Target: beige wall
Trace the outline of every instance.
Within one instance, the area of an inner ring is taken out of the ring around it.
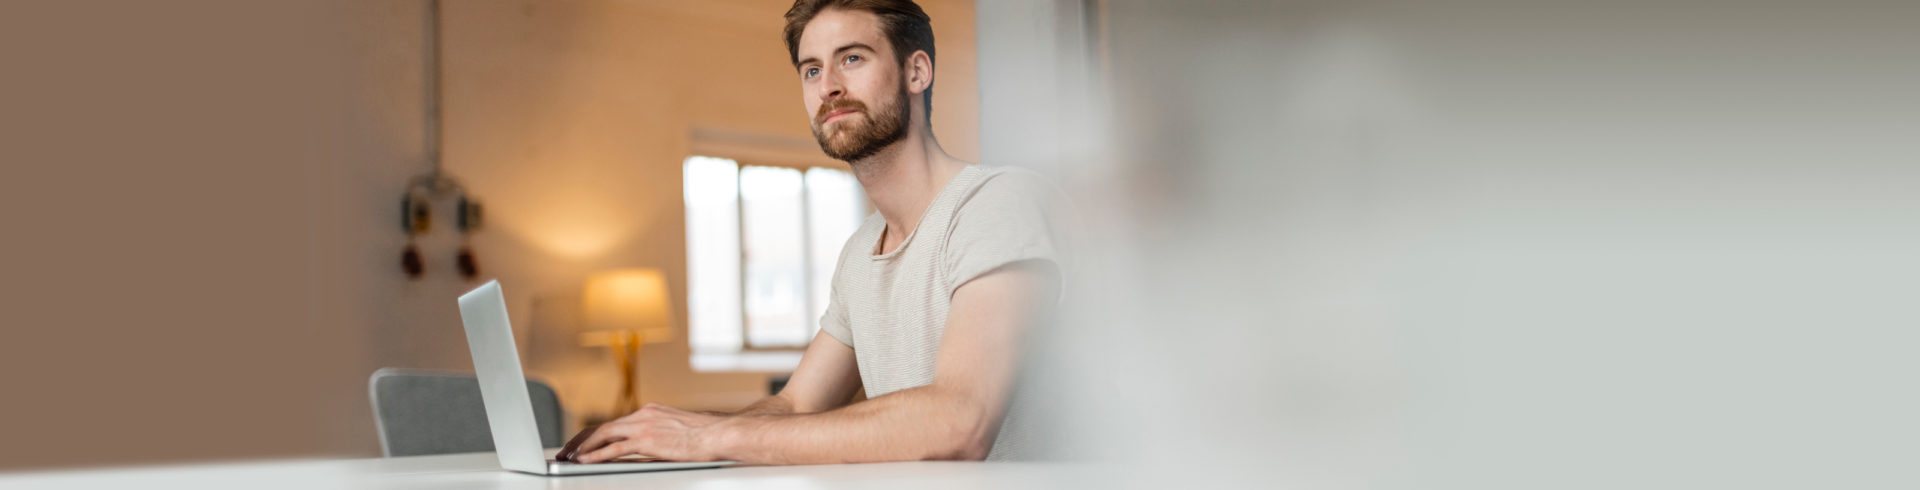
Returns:
[[[17,83],[0,91],[0,100],[17,109],[0,120],[8,178],[3,182],[6,339],[0,346],[0,382],[10,391],[0,417],[0,469],[234,458],[378,454],[363,383],[378,366],[470,370],[452,297],[470,286],[450,268],[457,238],[442,207],[438,228],[420,241],[429,268],[425,278],[409,282],[399,272],[398,199],[406,177],[423,170],[423,2],[281,3],[195,1],[101,7],[9,3],[0,31]],[[486,276],[501,278],[531,371],[555,383],[574,412],[606,405],[613,381],[604,353],[575,345],[572,308],[585,275],[604,268],[647,265],[668,271],[684,330],[684,241],[678,170],[695,132],[758,135],[777,142],[806,141],[806,118],[778,34],[782,1],[450,1],[443,7],[446,167],[487,205],[489,227],[471,239]],[[934,124],[943,143],[964,159],[978,156],[971,2],[927,1],[940,43]],[[691,374],[683,335],[672,344],[647,347],[642,397],[697,408],[737,407],[764,391],[764,374]]]

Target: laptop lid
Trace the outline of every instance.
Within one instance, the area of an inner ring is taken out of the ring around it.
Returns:
[[[545,475],[547,469],[530,397],[516,348],[500,284],[495,279],[461,296],[458,302],[496,451],[502,468]]]

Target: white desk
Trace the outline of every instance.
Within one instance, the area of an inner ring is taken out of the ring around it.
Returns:
[[[287,488],[494,489],[688,489],[711,490],[750,489],[817,489],[870,488],[894,490],[1061,488],[1111,488],[1087,467],[1042,463],[981,463],[935,462],[801,466],[746,466],[715,469],[557,477],[534,476],[500,470],[493,452],[378,459],[285,461],[0,474],[0,489],[75,488],[221,488],[278,489]]]

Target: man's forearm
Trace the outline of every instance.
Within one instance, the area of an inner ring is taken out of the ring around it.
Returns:
[[[746,407],[729,415],[737,416],[770,415],[789,415],[795,412],[793,403],[788,399],[777,394],[765,397]]]
[[[991,444],[996,412],[972,399],[930,385],[901,391],[826,412],[793,415],[747,414],[727,420],[716,438],[726,458],[750,463],[803,464],[928,460],[983,460]]]

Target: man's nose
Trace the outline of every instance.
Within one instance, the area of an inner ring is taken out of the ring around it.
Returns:
[[[835,72],[830,72],[824,75],[824,87],[825,91],[822,97],[823,101],[835,99],[844,95],[845,89],[843,81],[839,75]]]

